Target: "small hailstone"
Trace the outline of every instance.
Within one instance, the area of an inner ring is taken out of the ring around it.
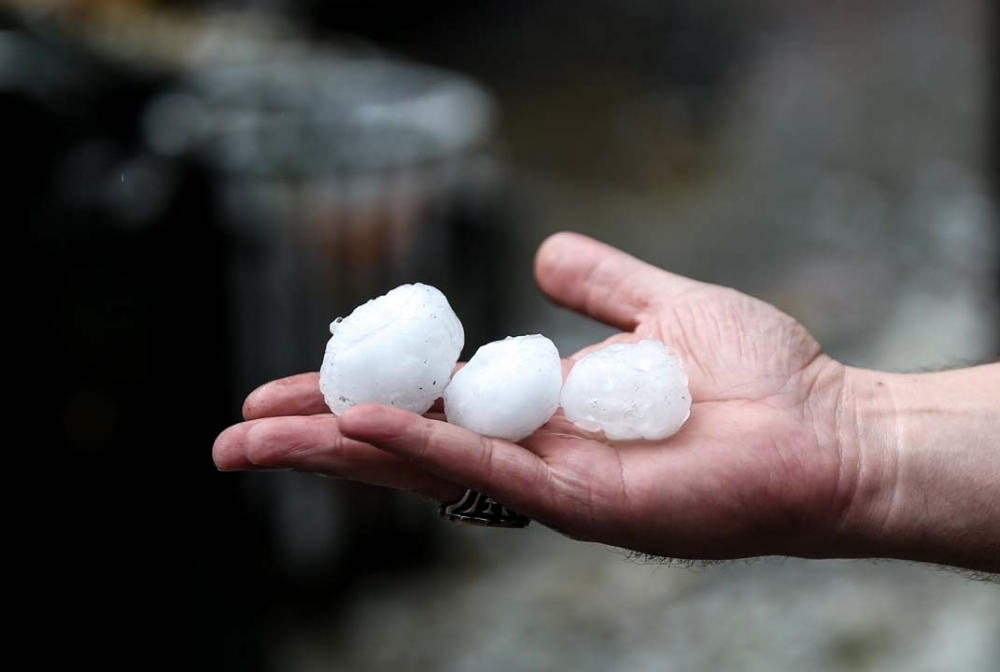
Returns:
[[[691,402],[687,376],[678,357],[657,340],[648,339],[632,344],[613,344],[584,356],[571,369],[562,391],[561,402],[566,417],[579,427],[588,431],[603,430],[606,437],[613,440],[662,439],[674,434],[689,417]]]
[[[560,356],[553,342],[540,334],[506,338],[482,346],[465,366],[456,373],[444,393],[445,413],[449,422],[487,436],[515,441],[525,438],[548,421],[557,410],[563,380]]]
[[[339,415],[348,408],[360,403],[380,403],[422,414],[428,410],[446,387],[464,344],[464,328],[443,294],[434,287],[418,283],[403,285],[356,308],[347,318],[335,320],[330,326],[332,336],[328,342],[320,372],[320,388],[331,411]]]

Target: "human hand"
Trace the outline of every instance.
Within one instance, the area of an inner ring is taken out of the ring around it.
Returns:
[[[567,366],[593,348],[613,342],[658,338],[679,354],[688,372],[693,403],[689,420],[676,435],[659,442],[610,443],[575,427],[560,414],[519,444],[485,438],[442,421],[439,412],[423,416],[369,403],[347,410],[339,419],[327,413],[313,373],[268,383],[251,394],[243,410],[247,421],[225,431],[216,442],[214,456],[219,469],[282,468],[321,472],[417,492],[441,501],[452,501],[469,487],[573,538],[597,541],[659,556],[706,559],[782,554],[815,557],[870,555],[866,548],[891,517],[883,505],[892,489],[885,477],[892,453],[885,442],[866,440],[858,431],[853,371],[823,354],[818,344],[796,321],[771,306],[735,291],[673,275],[583,236],[565,233],[548,238],[536,255],[536,274],[540,287],[555,302],[624,330],[607,341],[573,355]],[[878,554],[894,555],[890,547]]]

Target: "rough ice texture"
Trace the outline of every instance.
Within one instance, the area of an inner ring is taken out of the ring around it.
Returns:
[[[434,287],[417,283],[403,285],[355,309],[347,318],[335,320],[330,326],[331,333],[320,372],[320,388],[331,411],[338,415],[351,406],[368,402],[390,405],[417,413],[425,413],[446,388],[464,343],[464,328],[443,294]]]
[[[634,344],[613,344],[584,356],[576,363],[568,376],[562,391],[561,402],[566,417],[583,430],[602,431],[611,440],[662,439],[674,434],[690,415],[691,398],[686,374],[678,357],[657,340],[647,339]]]
[[[482,346],[465,366],[456,373],[444,394],[445,412],[449,422],[487,436],[515,441],[525,438],[547,422],[558,409],[560,392],[563,382],[560,356],[553,342],[540,334],[506,338]]]

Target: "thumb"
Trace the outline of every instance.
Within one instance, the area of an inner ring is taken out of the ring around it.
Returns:
[[[535,271],[537,280],[542,290],[553,302],[623,330],[632,330],[642,321],[643,316],[655,310],[658,305],[686,291],[700,287],[703,283],[667,272],[637,259],[615,248],[579,234],[563,232],[548,237],[540,247],[535,257]]]

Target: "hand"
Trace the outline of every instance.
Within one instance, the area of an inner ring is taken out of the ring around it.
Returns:
[[[339,419],[327,413],[313,373],[268,383],[251,394],[243,410],[247,421],[225,431],[216,442],[214,456],[219,469],[282,468],[321,472],[412,491],[442,501],[452,501],[469,487],[573,538],[597,541],[659,556],[712,559],[778,554],[818,557],[866,555],[865,540],[887,522],[888,512],[875,504],[887,500],[885,447],[858,438],[849,369],[822,353],[816,341],[795,321],[771,306],[736,291],[673,275],[581,235],[562,233],[549,238],[537,253],[536,272],[541,289],[555,302],[624,330],[619,334],[572,357],[568,363],[609,342],[658,338],[679,354],[688,372],[693,402],[690,418],[677,434],[663,441],[610,444],[576,428],[560,414],[519,445],[481,436],[441,421],[440,413],[422,417],[393,408],[367,404],[348,409]]]

